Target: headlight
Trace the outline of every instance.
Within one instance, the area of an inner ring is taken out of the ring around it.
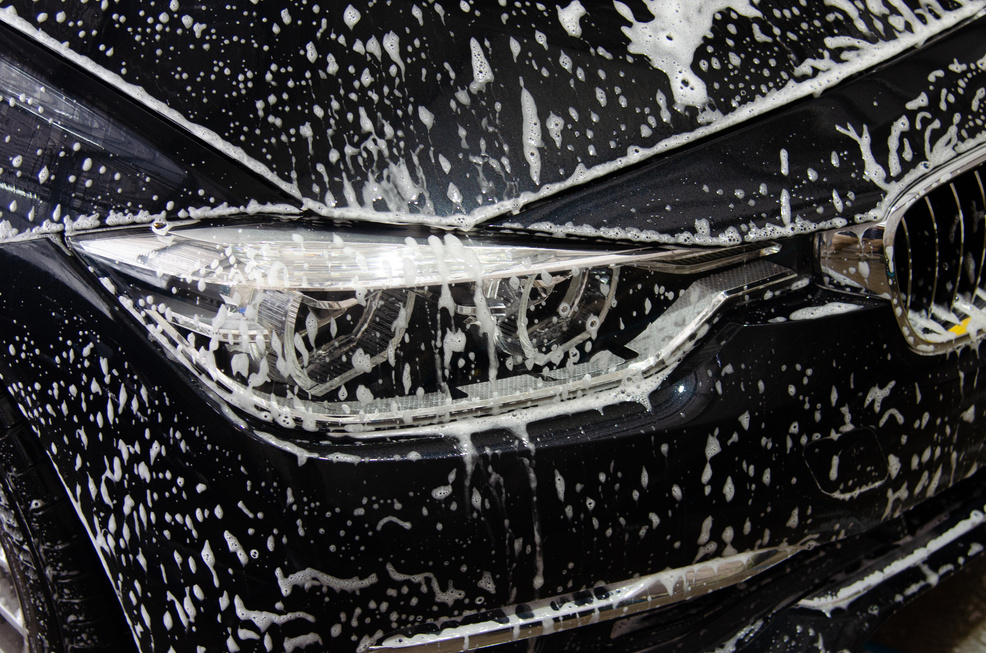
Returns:
[[[698,337],[723,304],[790,285],[796,274],[763,258],[779,250],[776,245],[710,250],[603,249],[539,244],[501,238],[427,234],[410,237],[362,231],[334,231],[296,222],[224,226],[194,225],[156,232],[145,228],[71,237],[72,245],[168,350],[229,403],[257,416],[293,428],[354,431],[446,421],[460,416],[495,413],[608,388],[666,367]]]

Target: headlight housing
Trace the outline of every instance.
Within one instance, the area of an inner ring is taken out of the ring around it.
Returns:
[[[386,432],[387,428],[443,422],[464,416],[496,413],[612,388],[667,367],[688,348],[725,304],[791,286],[798,275],[763,258],[779,250],[775,243],[714,250],[599,248],[583,244],[535,243],[502,237],[328,229],[316,223],[267,221],[247,224],[165,226],[76,235],[68,240],[158,341],[226,401],[262,419],[309,430]]]

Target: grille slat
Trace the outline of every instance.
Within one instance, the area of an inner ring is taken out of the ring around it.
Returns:
[[[960,290],[961,280],[966,251],[965,246],[964,214],[955,185],[950,183],[948,187],[951,191],[950,198],[954,204],[955,218],[949,233],[949,243],[955,246],[955,257],[951,260],[955,270],[948,278],[951,288],[948,297],[948,306],[954,306]],[[950,289],[946,286],[946,292]]]
[[[962,269],[959,278],[959,293],[972,295],[979,282],[981,275],[983,248],[983,231],[977,223],[976,216],[976,205],[979,192],[978,183],[973,175],[954,181],[955,195],[961,207],[963,224],[964,240],[962,251]]]
[[[937,298],[937,292],[939,285],[939,274],[941,267],[941,262],[940,258],[941,248],[937,218],[935,214],[934,206],[929,197],[925,196],[924,201],[927,208],[929,222],[927,224],[930,228],[930,241],[933,245],[930,251],[933,256],[931,263],[928,268],[930,279],[930,297],[927,302],[923,305],[923,313],[925,317],[930,317],[931,309]]]
[[[975,289],[983,287],[983,272],[986,265],[986,189],[983,184],[982,178],[978,170],[973,170],[970,180],[970,191],[969,195],[970,207],[968,213],[971,226],[971,232],[974,236],[974,241],[969,248],[976,265],[975,279],[970,290],[975,294]],[[977,303],[980,308],[983,306]]]
[[[899,285],[902,280],[906,280],[902,288],[904,303],[904,310],[908,312],[912,310],[911,301],[913,294],[913,266],[911,258],[911,250],[909,234],[906,222],[901,222],[897,230],[898,238],[895,242],[895,251],[894,249],[896,276]],[[900,253],[895,252],[900,248]]]
[[[939,267],[939,234],[933,205],[927,196],[913,205],[901,221],[901,225],[905,225],[906,243],[895,243],[894,252],[899,267],[905,262],[902,257],[906,257],[906,267],[909,271],[909,288],[905,297],[907,310],[918,314],[924,318],[928,318],[931,306],[935,303],[938,285]]]

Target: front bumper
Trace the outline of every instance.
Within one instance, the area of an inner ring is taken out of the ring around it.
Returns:
[[[784,611],[840,574],[850,574],[874,548],[847,544],[874,538],[896,558],[907,554],[896,525],[916,505],[932,526],[969,497],[977,509],[985,505],[974,482],[958,483],[978,470],[983,458],[983,408],[979,352],[970,346],[946,357],[922,357],[908,350],[887,304],[811,288],[728,314],[647,400],[583,410],[539,421],[474,421],[472,430],[369,441],[301,442],[225,409],[158,353],[110,296],[84,282],[85,272],[53,239],[9,244],[0,254],[11,277],[0,295],[0,319],[11,344],[4,356],[2,376],[45,444],[106,565],[142,649],[212,647],[218,641],[240,650],[363,649],[382,644],[395,631],[415,632],[464,616],[571,594],[749,551],[814,548],[734,588],[636,617],[553,635],[577,649],[610,629],[674,646],[676,628],[698,628],[711,649],[728,640],[779,644],[799,618],[830,619],[805,605]],[[800,308],[837,301],[858,307],[812,319],[788,319]],[[949,503],[926,501],[954,485]],[[38,323],[39,306],[53,318]]]

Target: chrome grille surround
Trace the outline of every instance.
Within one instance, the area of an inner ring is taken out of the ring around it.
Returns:
[[[889,209],[881,222],[857,225],[821,234],[818,239],[820,265],[831,287],[885,297],[891,300],[899,326],[910,347],[917,352],[927,354],[941,353],[986,336],[986,165],[986,145],[961,155],[927,173],[889,202]]]

